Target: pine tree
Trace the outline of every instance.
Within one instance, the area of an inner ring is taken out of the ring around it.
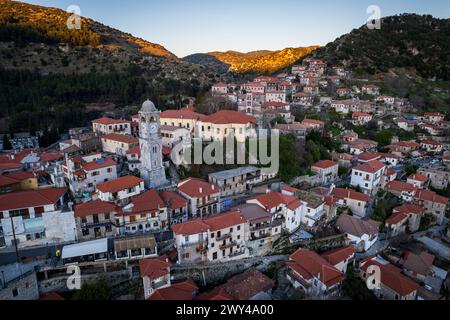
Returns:
[[[3,137],[3,149],[6,150],[11,150],[12,148],[12,146],[9,139],[9,135],[8,134],[4,134]]]

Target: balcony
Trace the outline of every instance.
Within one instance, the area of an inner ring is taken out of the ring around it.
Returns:
[[[216,241],[222,241],[232,237],[231,233],[226,233],[228,234],[224,234],[219,237],[216,238]]]
[[[196,247],[196,251],[199,253],[205,253],[208,249],[208,248],[207,244],[200,244]]]
[[[197,208],[199,209],[203,207],[211,205],[218,204],[218,200],[217,198],[213,198],[208,201],[202,202],[198,202],[197,204]]]
[[[231,242],[224,245],[222,245],[219,247],[222,251],[223,250],[237,246],[237,242],[235,241],[231,241]]]
[[[311,284],[302,278],[300,277],[294,272],[290,269],[288,269],[287,274],[289,277],[295,281],[296,281],[306,290],[308,290],[311,286]]]
[[[151,287],[155,290],[156,290],[164,286],[166,286],[169,284],[165,281],[159,281],[157,282],[152,284]]]
[[[81,227],[84,228],[90,228],[103,227],[112,226],[116,226],[116,223],[109,220],[105,220],[101,221],[96,221],[98,222],[93,221],[91,222],[81,223]],[[118,227],[123,226],[119,224]]]
[[[259,226],[255,226],[250,228],[250,231],[253,232],[275,227],[282,226],[282,225],[284,221],[283,219],[276,219],[270,223]]]
[[[255,235],[251,237],[250,241],[255,241],[267,238],[272,236],[272,233],[268,232],[264,232],[263,234]]]
[[[197,242],[192,242],[184,243],[182,244],[182,248],[186,248],[194,246],[206,246],[207,248],[207,241],[195,241]]]
[[[239,257],[240,256],[245,255],[246,252],[244,251],[238,251],[234,252],[230,255],[228,256],[231,258]]]

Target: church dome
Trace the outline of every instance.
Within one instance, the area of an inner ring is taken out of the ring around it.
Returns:
[[[151,101],[147,99],[142,105],[141,112],[152,112],[157,111],[157,110],[154,103]]]

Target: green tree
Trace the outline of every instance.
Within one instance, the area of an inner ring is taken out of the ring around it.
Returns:
[[[342,290],[353,300],[365,301],[370,300],[377,300],[373,293],[369,291],[365,283],[358,276],[357,271],[353,267],[349,266],[344,280]]]
[[[386,219],[388,214],[388,208],[389,208],[388,204],[386,200],[381,200],[376,206],[372,215],[372,219],[383,223]]]
[[[295,138],[291,135],[281,135],[280,138],[279,161],[280,168],[279,169],[279,176],[284,182],[288,182],[297,176],[301,175],[302,171],[300,162],[297,156],[295,145]]]
[[[406,175],[409,176],[416,173],[418,169],[418,166],[414,165],[410,165],[410,164],[405,167],[405,169]]]
[[[76,291],[72,299],[75,300],[84,300],[88,301],[97,300],[97,301],[104,300],[110,300],[112,292],[111,287],[109,283],[105,278],[100,278],[97,282],[93,283],[84,283],[80,290]]]
[[[11,150],[12,148],[12,146],[9,139],[9,135],[8,134],[4,134],[3,137],[3,149],[6,150]]]

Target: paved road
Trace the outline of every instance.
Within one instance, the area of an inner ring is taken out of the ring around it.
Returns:
[[[25,248],[19,249],[19,255],[21,260],[31,259],[39,257],[44,257],[55,258],[55,254],[58,249],[61,250],[64,245],[49,244],[48,246],[42,246],[29,248]],[[17,258],[16,253],[14,247],[0,250],[0,266],[10,264],[17,262]],[[157,242],[164,242],[173,239],[173,231],[165,231],[160,233],[154,234]],[[114,239],[109,239],[108,247],[112,248]]]
[[[444,258],[448,261],[450,261],[450,250],[448,246],[440,242],[435,240],[428,237],[421,237],[417,238],[417,240],[425,245],[429,250],[438,255]]]
[[[61,249],[61,246],[49,245],[49,246],[30,248],[19,249],[19,256],[22,261],[26,259],[32,259],[38,257],[51,257],[51,258],[55,257],[55,253],[57,249]],[[16,253],[14,248],[8,248],[0,251],[0,265],[4,265],[11,264],[17,262],[17,258]]]

